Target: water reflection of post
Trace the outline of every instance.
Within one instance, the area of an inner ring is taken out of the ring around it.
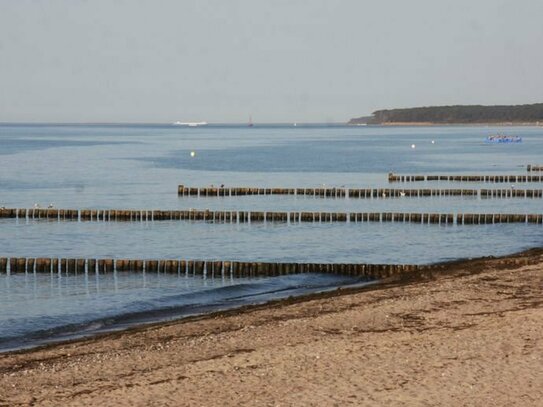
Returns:
[[[88,273],[89,267],[88,260],[86,260],[85,263],[85,271],[84,275],[85,275],[84,279],[85,287],[85,292],[87,297],[90,297],[89,282],[88,275],[90,274]]]
[[[113,277],[114,285],[114,292],[117,293],[118,293],[118,277],[117,273],[116,260],[114,263]]]
[[[96,268],[95,277],[95,290],[96,294],[99,294],[100,290],[100,280],[99,282],[100,276],[99,263],[97,260],[96,264],[97,270]]]
[[[147,283],[146,281],[146,277],[147,261],[144,261],[143,264],[142,278],[143,286],[141,287],[146,288]]]

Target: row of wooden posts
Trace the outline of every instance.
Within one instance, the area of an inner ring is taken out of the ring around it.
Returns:
[[[445,181],[468,182],[473,182],[516,183],[539,182],[543,182],[543,175],[398,175],[400,174],[388,173],[388,182],[410,182],[433,181]]]
[[[134,259],[99,259],[37,258],[15,257],[11,258],[1,257],[0,262],[0,273],[51,273],[72,274],[85,273],[140,272],[167,273],[188,276],[204,276],[210,278],[224,278],[268,276],[273,276],[303,273],[320,273],[339,274],[373,278],[382,278],[406,274],[431,268],[437,268],[441,266],[417,265],[380,264],[344,264],[322,263],[292,263],[248,262],[208,260],[192,260],[172,259],[156,260]]]
[[[527,171],[530,172],[543,172],[543,165],[528,165],[527,167]]]
[[[349,188],[267,188],[245,187],[188,187],[180,185],[178,191],[179,196],[214,197],[226,197],[256,195],[291,195],[308,197],[335,198],[383,198],[461,196],[488,198],[543,198],[543,189],[516,189],[512,188],[504,189],[406,189],[381,188],[373,189]]]
[[[273,212],[251,211],[220,211],[198,210],[94,210],[56,209],[16,209],[0,209],[0,218],[65,220],[72,221],[160,221],[165,220],[204,221],[216,223],[278,222],[289,222],[293,223],[304,222],[402,222],[440,224],[481,224],[504,223],[528,223],[539,224],[543,223],[543,214],[466,214],[462,213],[452,214],[430,213],[356,212]]]
[[[87,273],[141,272],[166,273],[213,278],[272,276],[313,272],[349,275],[377,279],[404,275],[445,266],[423,265],[370,264],[248,262],[231,261],[167,259],[159,260],[137,259],[52,258],[0,257],[0,273],[64,273],[68,274]],[[0,208],[0,218],[93,221],[142,221],[183,220],[206,221],[221,223],[268,222],[407,222],[423,224],[465,224],[524,223],[543,224],[543,214],[477,214],[397,213],[290,212],[232,211],[188,210],[150,210],[82,209]],[[182,196],[296,195],[330,197],[372,198],[438,196],[510,197],[543,198],[543,190],[487,189],[357,189],[335,188],[196,188],[179,185],[178,194]],[[388,177],[389,182],[426,181],[439,180],[454,181],[511,182],[542,182],[542,176],[498,176],[494,175],[470,176],[414,176],[396,175],[391,173]],[[535,166],[528,166],[528,171],[537,171]]]

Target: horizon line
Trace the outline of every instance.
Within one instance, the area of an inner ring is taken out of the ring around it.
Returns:
[[[168,125],[180,127],[184,127],[181,125],[176,125],[175,122],[140,122],[136,121],[132,122],[128,121],[111,122],[107,121],[102,122],[100,121],[72,121],[26,121],[0,121],[0,125],[78,125]],[[292,124],[301,125],[332,125],[347,124],[347,121],[309,121],[305,122],[285,121],[277,122],[252,122],[253,125],[294,125]],[[207,122],[206,125],[248,125],[248,122]]]

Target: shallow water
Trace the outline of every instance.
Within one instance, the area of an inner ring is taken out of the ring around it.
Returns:
[[[229,260],[236,261],[342,263],[374,263],[423,264],[469,257],[492,255],[502,255],[536,246],[543,242],[543,226],[534,224],[444,225],[429,225],[406,223],[309,223],[287,224],[283,223],[221,224],[187,221],[133,222],[78,222],[32,221],[27,224],[3,220],[0,223],[0,244],[4,253],[12,257],[116,258]]]
[[[542,213],[543,199],[482,199],[470,197],[446,197],[375,199],[329,199],[291,196],[254,196],[213,198],[177,197],[177,185],[197,186],[314,187],[327,186],[369,188],[512,188],[510,184],[426,182],[420,183],[387,183],[387,173],[526,174],[526,164],[543,164],[543,128],[518,128],[456,127],[406,128],[326,126],[211,126],[191,129],[171,126],[86,126],[0,125],[0,206],[29,208],[38,202],[43,208],[52,202],[56,208],[137,209],[208,209],[283,211],[482,213]],[[543,241],[542,225],[512,224],[452,226],[378,223],[347,224],[216,224],[182,221],[141,222],[63,222],[42,220],[0,219],[0,257],[155,258],[291,262],[394,263],[426,263],[487,255],[501,255],[540,245]],[[112,275],[46,276],[30,274],[0,276],[0,348],[32,345],[44,340],[123,327],[127,324],[173,317],[219,308],[360,282],[336,276],[292,276],[253,280],[209,280],[180,276],[118,274]],[[522,144],[494,145],[483,143],[486,135],[505,132],[524,137]],[[542,189],[543,183],[526,183],[513,187]]]
[[[371,283],[360,278],[314,274],[284,276],[280,278],[233,278],[226,276],[215,278],[205,278],[171,274],[115,272],[108,274],[85,273],[77,275],[63,275],[59,273],[43,274],[30,273],[11,275],[0,275],[0,290],[4,293],[0,318],[0,351],[15,349],[121,329],[144,323],[163,321],[250,304],[255,304],[313,292],[327,291],[339,286],[365,285]]]

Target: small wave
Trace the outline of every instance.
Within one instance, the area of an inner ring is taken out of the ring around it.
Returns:
[[[299,295],[330,290],[341,286],[367,284],[372,282],[352,276],[308,275],[294,275],[263,279],[240,284],[201,290],[183,294],[160,297],[151,301],[139,301],[133,302],[120,309],[113,315],[102,316],[94,314],[71,315],[69,320],[80,319],[76,322],[60,324],[62,317],[46,320],[37,318],[15,321],[26,326],[27,330],[20,334],[0,338],[0,351],[28,348],[48,343],[83,337],[99,333],[118,330],[138,325],[177,319],[188,316],[239,307],[245,305],[262,303],[273,300]],[[50,324],[55,326],[39,329],[34,327]]]

